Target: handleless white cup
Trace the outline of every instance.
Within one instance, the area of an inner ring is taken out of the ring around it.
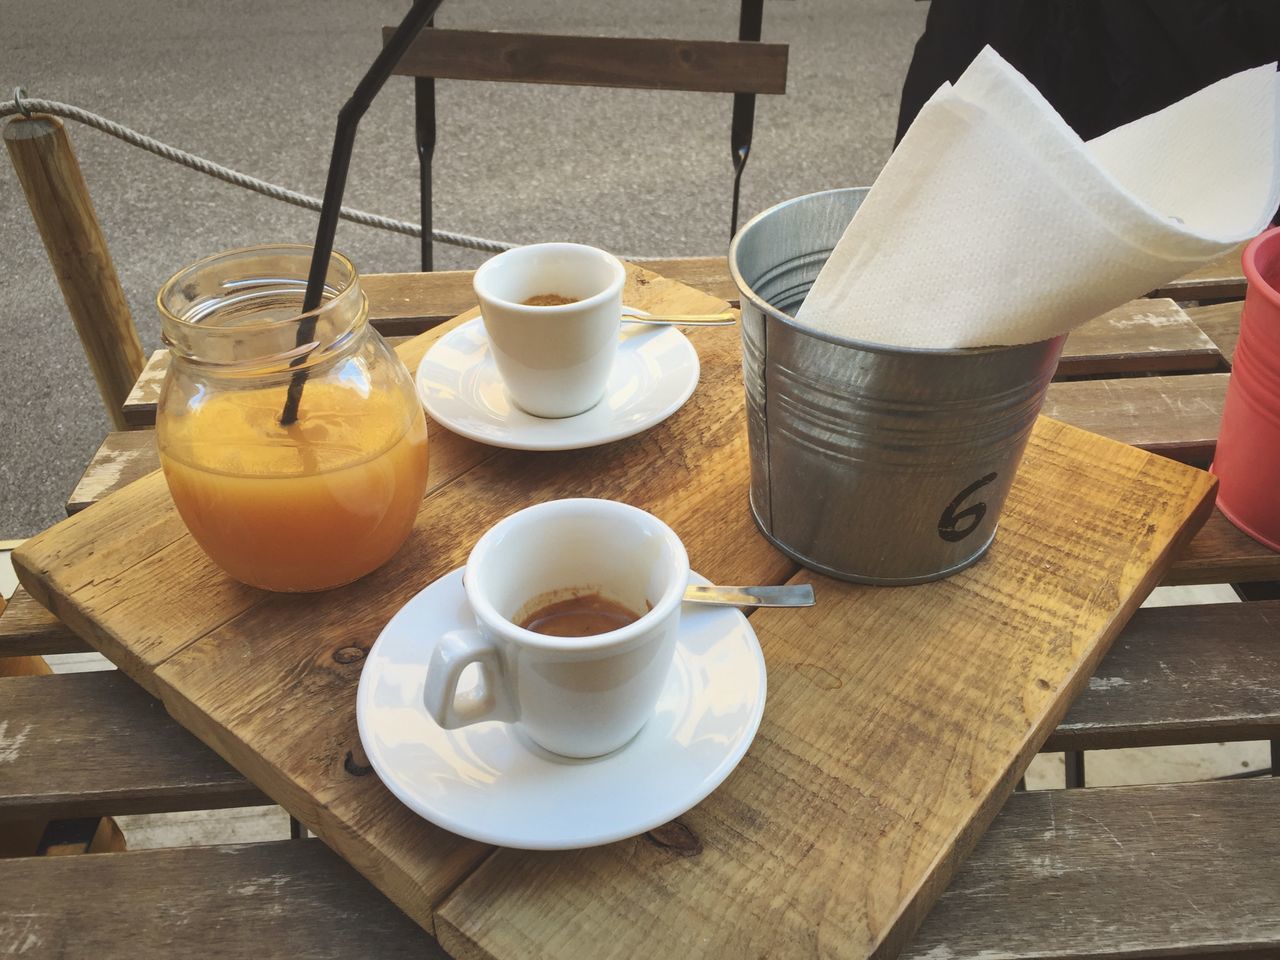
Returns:
[[[571,499],[541,503],[505,518],[482,536],[470,554],[464,573],[465,596],[476,620],[476,629],[449,632],[440,639],[429,664],[423,701],[436,722],[448,730],[491,719],[520,724],[535,742],[554,753],[581,758],[606,754],[632,740],[652,714],[672,662],[689,570],[686,549],[668,525],[636,507],[609,500]],[[530,603],[547,596],[563,597],[594,591],[644,615],[624,628],[593,636],[566,638],[543,635],[520,627],[515,621],[531,613]],[[464,696],[457,689],[463,670],[474,663],[479,665],[480,684]]]
[[[492,257],[475,272],[473,283],[493,355],[512,403],[534,416],[551,418],[575,416],[595,406],[603,398],[618,346],[625,268],[617,258],[597,248],[573,243],[544,243],[515,248]],[[575,298],[578,302],[554,306],[527,306],[524,301],[545,293]]]

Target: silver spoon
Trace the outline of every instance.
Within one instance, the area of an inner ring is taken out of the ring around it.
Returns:
[[[730,310],[718,313],[698,315],[643,315],[626,312],[622,312],[622,321],[629,322],[662,325],[698,325],[709,326],[730,325],[736,322],[734,315]]]
[[[688,586],[684,596],[684,602],[755,607],[806,607],[815,605],[815,598],[812,586],[807,584],[776,586]]]

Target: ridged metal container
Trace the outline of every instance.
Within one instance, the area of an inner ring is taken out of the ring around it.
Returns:
[[[806,567],[843,579],[872,584],[906,585],[943,578],[976,562],[992,542],[1001,510],[1061,351],[1063,337],[1015,347],[929,350],[893,347],[824,334],[797,324],[793,316],[868,190],[842,189],[798,197],[763,212],[740,229],[730,248],[730,269],[741,294],[743,358],[751,465],[751,507],[760,530],[779,548]]]

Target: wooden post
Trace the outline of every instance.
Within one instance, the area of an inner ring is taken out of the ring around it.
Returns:
[[[83,177],[62,123],[52,116],[37,115],[29,119],[16,118],[5,124],[2,136],[34,217],[115,430],[129,430],[121,406],[144,366],[144,356],[135,325],[112,262]]]

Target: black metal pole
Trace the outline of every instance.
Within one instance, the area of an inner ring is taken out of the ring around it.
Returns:
[[[734,93],[731,127],[731,151],[734,173],[732,201],[730,238],[736,233],[739,217],[741,179],[750,153],[753,133],[756,97],[755,93]],[[742,0],[740,14],[739,41],[760,41],[762,34],[763,0]]]
[[[421,243],[421,268],[425,273],[434,269],[432,229],[433,221],[433,198],[432,173],[433,155],[436,143],[436,124],[435,79],[428,77],[418,77],[415,81],[415,139],[419,164]]]
[[[303,305],[303,314],[309,313],[320,306],[358,123],[412,42],[435,14],[444,0],[415,0],[413,6],[382,49],[346,104],[339,111],[331,160]],[[296,421],[306,374],[306,370],[298,370],[292,376],[280,422],[286,426]],[[314,317],[304,316],[297,333],[296,344],[302,346],[312,341],[316,322]],[[305,357],[298,357],[290,363],[295,367],[304,362]]]
[[[1081,751],[1065,751],[1065,787],[1071,789],[1082,788],[1086,785],[1085,762],[1085,753]]]

